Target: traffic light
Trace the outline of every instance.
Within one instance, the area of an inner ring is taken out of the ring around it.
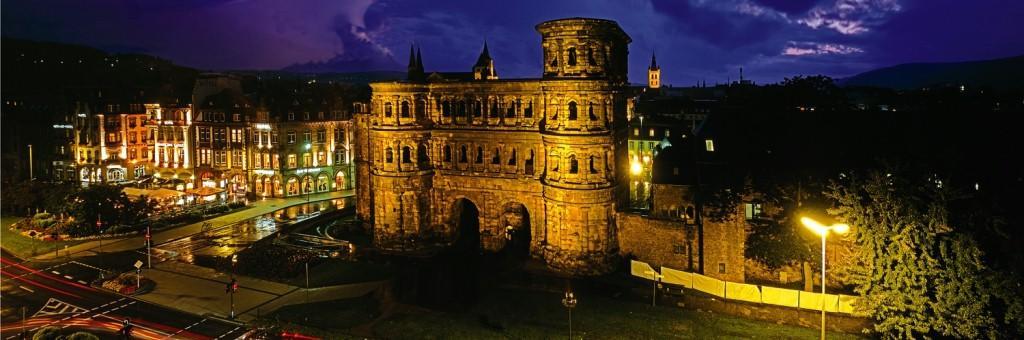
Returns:
[[[232,278],[230,282],[226,284],[226,293],[228,293],[233,292],[238,290],[238,284],[236,279]]]
[[[127,318],[123,320],[123,326],[120,332],[124,337],[129,338],[130,338],[133,330],[133,325],[131,322],[130,318]]]

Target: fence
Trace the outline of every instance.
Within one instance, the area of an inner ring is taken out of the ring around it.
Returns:
[[[698,274],[673,269],[666,267],[661,267],[661,282],[696,290],[725,299],[755,303],[821,311],[823,294],[796,290],[724,281]],[[861,297],[837,294],[824,294],[824,307],[826,312],[834,312],[855,315],[855,306]],[[657,272],[647,263],[633,260],[630,265],[631,275],[650,280],[655,280]]]

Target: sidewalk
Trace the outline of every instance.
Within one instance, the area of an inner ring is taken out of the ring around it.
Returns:
[[[307,203],[307,198],[303,196],[287,198],[273,198],[253,202],[249,208],[236,212],[191,224],[157,232],[152,235],[152,245],[157,246],[164,243],[201,232],[203,223],[210,222],[214,228],[270,213],[274,211],[296,205]],[[145,246],[145,235],[137,235],[137,236],[99,241],[95,240],[86,242],[61,250],[59,256],[63,258],[91,256],[101,253],[110,253],[137,249]],[[312,202],[346,197],[354,195],[354,190],[346,190],[310,195],[308,201]],[[31,259],[41,261],[52,260],[57,256],[52,253],[45,253]]]
[[[143,275],[156,282],[154,291],[136,296],[137,299],[199,315],[212,314],[226,319],[230,314],[232,297],[227,291],[227,285],[231,278],[231,274],[218,272],[213,269],[171,260],[156,264],[153,269],[143,269]],[[244,276],[235,276],[239,286],[234,298],[236,320],[247,322],[253,321],[260,315],[264,315],[284,306],[295,304],[357,297],[367,294],[383,285],[386,281],[367,282],[309,289],[308,294],[305,289],[285,284]]]

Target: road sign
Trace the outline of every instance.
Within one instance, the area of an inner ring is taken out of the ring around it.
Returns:
[[[140,260],[138,260],[134,263],[134,267],[138,269],[139,269],[145,264]]]

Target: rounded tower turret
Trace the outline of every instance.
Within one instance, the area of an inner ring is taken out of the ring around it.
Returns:
[[[584,18],[568,18],[544,22],[536,26],[536,30],[542,35],[542,44],[544,59],[544,78],[605,78],[614,82],[626,82],[627,78],[628,45],[632,40],[614,21],[602,19]]]
[[[547,213],[545,227],[547,236],[544,257],[549,266],[566,272],[578,274],[603,274],[614,268],[618,242],[615,236],[614,213],[615,167],[614,122],[624,120],[623,86],[627,83],[626,68],[629,38],[615,22],[601,19],[570,18],[545,22],[536,27],[542,36],[545,61],[542,86],[544,95],[544,119],[541,129],[546,165],[543,177],[544,197]]]

